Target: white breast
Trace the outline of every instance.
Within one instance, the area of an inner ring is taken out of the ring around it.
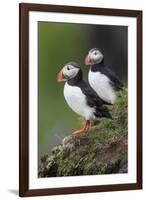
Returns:
[[[84,95],[79,87],[67,85],[69,84],[66,82],[64,88],[64,96],[67,103],[71,109],[79,115],[83,117],[87,120],[92,120],[96,117],[94,115],[95,109],[96,108],[92,108],[87,105],[86,100],[86,96]]]
[[[99,96],[100,98],[109,103],[114,104],[116,100],[116,93],[110,83],[110,81],[107,76],[106,76],[103,74],[99,72],[92,72],[90,69],[88,77],[89,83],[91,86],[96,92]]]

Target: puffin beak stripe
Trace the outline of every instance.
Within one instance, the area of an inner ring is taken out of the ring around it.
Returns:
[[[91,64],[91,61],[89,55],[87,55],[85,59],[85,64],[87,65]]]
[[[62,70],[58,73],[57,80],[59,82],[63,81],[62,72]]]

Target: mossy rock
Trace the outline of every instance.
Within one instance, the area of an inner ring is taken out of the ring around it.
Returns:
[[[40,165],[39,172],[39,177],[50,177],[65,176],[88,175],[103,174],[122,173],[126,173],[127,171],[127,135],[122,136],[119,138],[114,138],[106,144],[103,146],[97,142],[93,143],[88,135],[84,135],[86,136],[80,136],[80,139],[81,143],[86,139],[86,140],[90,139],[88,144],[83,144],[76,143],[76,139],[73,137],[72,139],[75,143],[73,147],[71,144],[71,148],[68,146],[60,145],[56,147],[52,151],[52,155],[47,155],[42,158],[41,167]]]

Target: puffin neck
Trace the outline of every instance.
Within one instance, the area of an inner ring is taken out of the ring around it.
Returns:
[[[82,73],[81,68],[75,77],[68,80],[67,82],[68,84],[73,86],[77,85],[81,80],[82,82]]]
[[[99,70],[99,69],[104,67],[104,58],[100,63],[96,63],[91,65],[90,66],[91,71],[95,72],[95,71]]]

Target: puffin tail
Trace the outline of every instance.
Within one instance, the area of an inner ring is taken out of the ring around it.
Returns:
[[[107,118],[112,119],[112,116],[108,110],[107,107],[104,106],[96,108],[96,113],[94,113],[97,118]]]

